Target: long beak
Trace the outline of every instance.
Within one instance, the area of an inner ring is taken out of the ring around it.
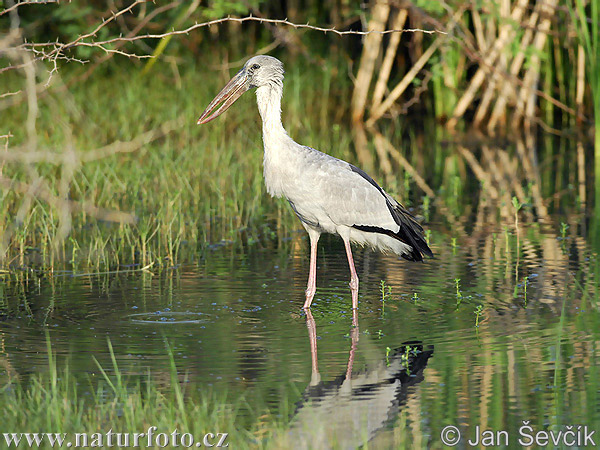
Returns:
[[[248,90],[247,81],[247,77],[245,72],[243,69],[235,75],[211,102],[199,118],[196,124],[204,124],[216,118],[228,109],[242,94]],[[213,113],[213,111],[220,103],[220,105]]]

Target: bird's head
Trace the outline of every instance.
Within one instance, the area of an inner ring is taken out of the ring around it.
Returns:
[[[232,78],[210,103],[200,117],[197,123],[202,124],[206,123],[216,118],[224,112],[245,92],[252,88],[271,87],[281,87],[283,82],[284,71],[282,62],[272,56],[260,55],[252,57],[248,60],[240,71]]]

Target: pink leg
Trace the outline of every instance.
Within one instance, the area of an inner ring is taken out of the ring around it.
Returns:
[[[344,239],[344,242],[346,250],[351,276],[350,286],[352,294],[352,305],[353,309],[358,309],[358,295],[359,279],[355,267],[351,250],[350,242],[348,239]]]
[[[312,230],[308,230],[311,245],[310,266],[309,271],[309,275],[306,292],[306,299],[303,308],[305,309],[310,308],[312,301],[316,291],[316,269],[317,249],[317,245],[320,235],[321,234]]]

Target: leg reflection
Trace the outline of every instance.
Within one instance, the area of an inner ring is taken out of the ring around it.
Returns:
[[[349,357],[346,374],[346,380],[351,380],[352,371],[356,349],[359,339],[360,334],[359,330],[358,319],[358,310],[353,308],[352,312],[353,314],[352,325],[350,333],[351,340],[352,342]]]
[[[312,313],[310,309],[306,309],[306,321],[309,337],[311,351],[312,367],[312,372],[310,385],[314,386],[320,382],[321,378],[318,369],[317,343],[316,326]]]
[[[316,324],[314,318],[310,309],[306,309],[306,322],[309,338],[311,352],[312,368],[311,380],[310,385],[315,385],[321,382],[321,377],[318,368],[318,360],[317,341]],[[354,362],[355,354],[360,335],[358,321],[358,311],[354,308],[352,311],[353,316],[352,325],[350,332],[351,341],[351,345],[345,378],[347,381],[351,379],[352,370]]]

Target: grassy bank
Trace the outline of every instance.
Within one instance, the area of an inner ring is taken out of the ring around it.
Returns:
[[[300,142],[362,165],[390,191],[428,218],[439,218],[453,226],[485,207],[508,224],[513,220],[512,199],[517,198],[523,220],[551,222],[552,213],[590,212],[594,191],[598,203],[598,111],[598,1],[575,1],[565,6],[553,1],[529,6],[519,1],[467,3],[454,1],[444,7],[426,2],[391,6],[385,1],[375,1],[363,10],[310,2],[305,7],[260,5],[264,17],[292,16],[298,22],[327,23],[344,30],[422,28],[436,33],[413,32],[344,36],[280,24],[224,22],[212,28],[200,27],[192,32],[161,37],[155,33],[184,28],[200,20],[254,12],[258,5],[234,2],[207,8],[173,3],[164,8],[142,2],[112,12],[97,5],[28,5],[1,16],[4,23],[24,33],[3,43],[0,109],[4,117],[0,134],[0,267],[7,271],[20,267],[41,269],[104,270],[125,265],[168,265],[197,258],[208,246],[226,242],[257,244],[285,237],[298,226],[285,202],[267,199],[260,174],[262,156],[259,119],[251,94],[247,94],[227,115],[204,127],[195,126],[195,119],[245,57],[261,50],[282,58],[287,68],[283,119],[290,134]],[[596,140],[596,168],[588,162],[595,156],[588,142]],[[46,42],[57,40],[66,44],[54,51]],[[32,55],[38,58],[36,65],[21,64]],[[439,208],[432,217],[430,206]]]
[[[273,239],[277,232],[297,226],[285,205],[266,196],[262,178],[262,138],[253,93],[248,93],[228,115],[202,128],[195,124],[198,115],[226,80],[224,72],[199,73],[190,68],[179,78],[179,85],[173,88],[170,78],[162,75],[142,77],[137,71],[100,74],[67,94],[59,91],[42,100],[36,125],[37,155],[33,164],[4,164],[3,175],[27,183],[37,176],[55,196],[61,193],[61,183],[68,182],[67,198],[75,202],[86,202],[110,210],[130,212],[135,216],[135,223],[114,224],[77,211],[64,217],[61,206],[12,191],[3,191],[0,201],[0,235],[4,236],[3,267],[33,265],[52,268],[59,261],[72,264],[74,270],[84,267],[102,268],[127,263],[147,264],[151,262],[169,265],[182,259],[181,251],[189,259],[209,245],[225,241],[246,241],[251,243]],[[318,100],[322,90],[308,89],[297,71],[291,70],[285,100],[285,117],[289,131],[310,145],[327,148],[330,153],[350,157],[350,134],[339,127],[321,126],[304,118],[328,114],[317,109],[328,103]],[[14,136],[9,140],[14,148],[26,144],[28,137],[22,123],[27,121],[27,108],[23,105],[12,113],[3,125]],[[70,158],[69,149],[73,150],[75,165],[69,169],[59,158]],[[63,226],[69,220],[71,231],[66,239],[58,240]],[[165,123],[172,131],[164,134]],[[322,72],[315,77],[327,80]]]
[[[2,192],[0,199],[0,266],[8,271],[26,267],[46,270],[101,271],[127,266],[167,266],[199,258],[208,247],[232,242],[254,245],[276,242],[300,227],[286,201],[271,199],[265,192],[262,176],[262,145],[260,121],[252,91],[245,95],[226,115],[205,126],[195,124],[198,115],[228,79],[230,70],[207,69],[184,64],[176,76],[168,71],[142,77],[136,68],[109,67],[65,92],[60,85],[39,99],[39,112],[33,132],[22,124],[28,121],[28,107],[23,103],[12,108],[2,126],[11,133],[9,158],[2,164],[2,176],[22,184]],[[591,185],[581,184],[580,160],[566,157],[576,146],[567,138],[518,134],[513,141],[488,141],[469,135],[451,135],[441,129],[432,118],[419,115],[409,118],[399,117],[392,125],[382,127],[380,136],[402,151],[402,158],[382,161],[371,173],[386,189],[425,218],[454,225],[485,211],[486,220],[504,220],[509,227],[514,223],[513,196],[519,200],[521,220],[549,219],[548,213],[576,213],[585,207]],[[285,125],[291,136],[300,142],[356,163],[348,112],[350,79],[328,67],[287,66],[283,111]],[[131,221],[116,222],[108,220],[115,211],[131,213]],[[583,159],[588,150],[578,141],[577,150]],[[543,151],[538,155],[536,141],[543,142]],[[77,72],[64,74],[66,84]],[[368,143],[375,153],[376,141]]]

